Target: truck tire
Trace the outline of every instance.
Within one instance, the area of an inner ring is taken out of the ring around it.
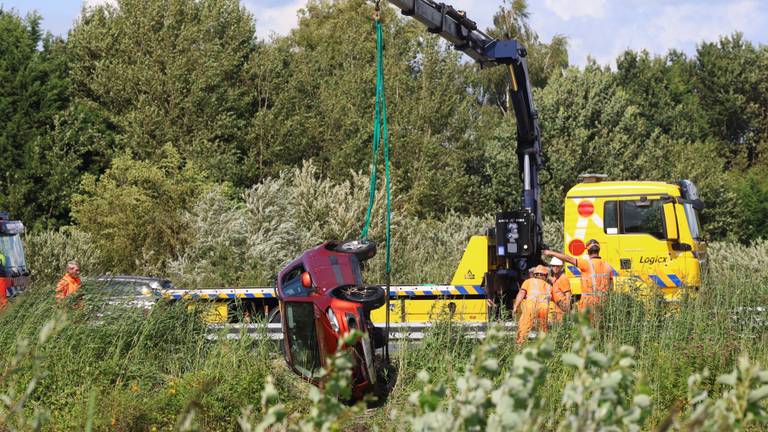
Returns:
[[[341,299],[359,303],[363,305],[365,311],[369,311],[381,307],[385,302],[385,290],[378,286],[347,286],[336,289],[335,294]]]
[[[369,259],[375,256],[377,250],[375,242],[368,240],[352,240],[348,241],[345,241],[338,244],[333,249],[338,252],[349,253],[355,255],[361,262]]]

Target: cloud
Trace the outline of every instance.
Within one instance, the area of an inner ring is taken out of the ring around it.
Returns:
[[[262,0],[244,2],[245,6],[253,13],[256,20],[256,31],[258,37],[264,39],[274,34],[285,35],[289,33],[291,29],[296,28],[298,23],[297,11],[306,5],[306,0],[296,0],[277,6],[272,6],[264,5]]]
[[[606,0],[545,0],[545,5],[560,18],[567,21],[573,18],[582,17],[586,17],[601,18],[605,16],[606,12]]]
[[[757,2],[749,0],[745,1],[730,2],[703,7],[699,4],[689,3],[664,7],[660,16],[652,23],[656,30],[656,44],[665,49],[698,43],[704,40],[713,40],[722,35],[726,35],[736,31],[751,31],[760,23]]]
[[[117,6],[117,0],[84,0],[83,3],[86,8],[90,8],[102,5],[106,5]]]

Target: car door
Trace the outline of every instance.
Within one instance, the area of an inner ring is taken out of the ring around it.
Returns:
[[[310,301],[285,301],[283,305],[285,354],[287,363],[296,373],[309,380],[315,381],[321,376],[322,358],[318,341],[317,324],[314,304]]]

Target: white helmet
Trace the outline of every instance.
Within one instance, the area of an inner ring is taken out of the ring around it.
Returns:
[[[550,261],[550,266],[561,266],[563,265],[563,261],[556,257],[552,257],[552,258]]]

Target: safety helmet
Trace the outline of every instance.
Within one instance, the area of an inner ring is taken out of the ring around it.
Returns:
[[[534,275],[538,275],[540,274],[546,276],[547,276],[549,272],[547,267],[546,267],[542,265],[537,265],[533,270]]]
[[[550,266],[561,266],[563,265],[563,261],[556,257],[552,257],[552,258],[550,261]]]
[[[586,247],[588,251],[592,249],[596,249],[598,250],[600,249],[600,245],[598,241],[594,239],[590,239],[586,244]]]

